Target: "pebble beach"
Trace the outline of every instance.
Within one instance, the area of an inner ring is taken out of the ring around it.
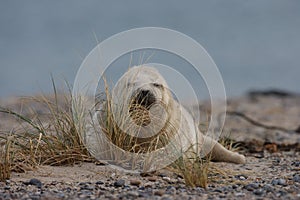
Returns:
[[[22,173],[12,172],[10,179],[0,183],[0,199],[300,199],[300,134],[297,130],[300,124],[300,96],[292,94],[285,95],[276,93],[257,92],[248,94],[242,97],[228,99],[228,112],[222,136],[230,137],[240,147],[236,150],[245,155],[247,160],[246,164],[239,165],[228,163],[210,163],[211,169],[218,169],[208,175],[208,188],[197,187],[193,188],[186,186],[183,178],[178,174],[167,169],[163,169],[152,173],[142,174],[131,174],[114,169],[102,163],[86,162],[77,163],[71,166],[52,166],[44,165]],[[1,113],[0,130],[6,130],[14,124],[10,116]],[[19,109],[17,99],[13,99],[0,101],[1,105],[5,105],[11,108]],[[238,116],[234,112],[241,113],[249,118]],[[252,123],[248,118],[257,121],[259,125]],[[205,102],[201,107],[206,107]]]

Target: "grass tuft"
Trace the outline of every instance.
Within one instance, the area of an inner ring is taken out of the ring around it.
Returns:
[[[1,150],[0,148],[0,181],[4,181],[10,178],[11,173],[11,152],[10,150],[12,142],[12,137],[8,137],[5,143],[5,144]]]
[[[81,135],[74,120],[71,108],[71,95],[60,95],[55,91],[54,98],[44,96],[40,96],[32,99],[35,103],[42,104],[45,109],[44,115],[36,112],[32,116],[39,116],[35,119],[25,114],[21,114],[6,108],[0,107],[0,112],[13,116],[21,123],[22,129],[11,133],[0,133],[0,144],[5,142],[4,151],[4,158],[1,158],[2,162],[0,164],[1,180],[9,177],[10,171],[23,172],[34,168],[40,165],[70,165],[78,162],[87,161],[92,161],[93,159],[88,152],[83,143]]]
[[[198,157],[192,158],[188,158],[180,157],[179,159],[174,162],[171,166],[175,171],[177,173],[182,176],[185,181],[185,184],[190,187],[201,187],[206,189],[208,184],[208,177],[210,165],[210,158],[202,159]]]

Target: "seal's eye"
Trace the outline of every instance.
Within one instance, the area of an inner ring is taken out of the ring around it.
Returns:
[[[159,88],[163,88],[163,85],[156,83],[152,83],[153,86]]]
[[[128,87],[132,87],[136,85],[135,83],[127,82],[126,86]]]

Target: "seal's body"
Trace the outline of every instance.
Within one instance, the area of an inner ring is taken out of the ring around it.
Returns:
[[[123,115],[128,115],[128,117],[119,117],[120,121],[117,123],[121,130],[125,130],[126,134],[129,134],[136,147],[133,151],[137,151],[154,150],[161,148],[170,143],[175,144],[177,149],[186,153],[185,155],[195,154],[201,157],[209,154],[214,161],[220,161],[236,163],[240,164],[245,163],[245,157],[237,153],[228,150],[219,143],[211,138],[202,134],[190,113],[174,99],[165,80],[158,71],[154,68],[146,66],[136,66],[129,69],[122,77],[117,84],[112,95],[115,99],[114,105],[123,105],[111,110],[115,113],[120,113]],[[122,124],[126,124],[125,128]]]

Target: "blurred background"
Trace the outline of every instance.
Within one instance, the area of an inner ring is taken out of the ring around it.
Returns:
[[[229,97],[239,96],[252,89],[266,89],[275,88],[300,93],[299,81],[300,69],[299,63],[300,51],[300,1],[296,0],[243,0],[177,1],[167,0],[161,1],[157,0],[149,1],[133,0],[121,1],[105,0],[101,1],[91,0],[82,1],[78,0],[47,1],[29,0],[24,1],[11,0],[0,2],[0,98],[24,95],[33,95],[42,92],[51,93],[51,74],[57,79],[65,80],[72,85],[77,71],[86,55],[100,42],[119,32],[138,27],[152,26],[170,28],[181,32],[193,38],[205,48],[218,66],[224,80],[226,91]],[[202,78],[193,76],[193,71],[188,69],[187,64],[169,55],[160,55],[156,53],[150,61],[179,66],[186,72],[185,76],[200,87],[199,91],[201,98],[208,98],[204,81],[196,82]],[[109,75],[113,81],[123,73],[116,67],[111,69]],[[129,61],[128,58],[115,62],[128,68]],[[136,64],[140,61],[140,56],[136,54],[134,59]]]

